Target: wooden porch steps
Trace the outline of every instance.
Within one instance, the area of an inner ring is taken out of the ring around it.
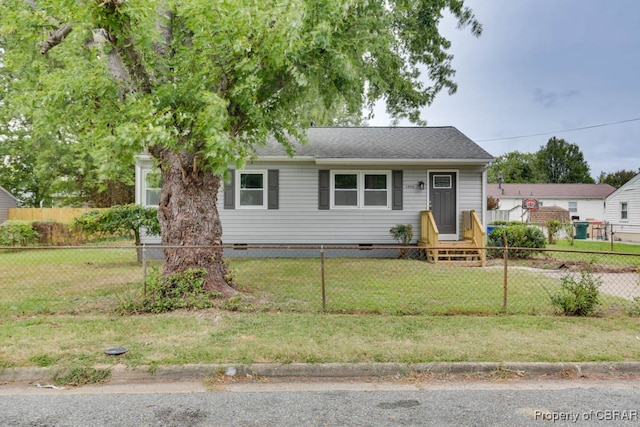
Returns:
[[[469,241],[442,241],[438,243],[438,248],[428,249],[426,256],[428,262],[462,266],[482,266],[483,264],[480,250]]]
[[[486,262],[486,255],[484,247],[486,240],[486,234],[478,216],[474,210],[466,211],[461,211],[463,231],[462,233],[463,241],[440,241],[438,229],[433,214],[431,210],[421,211],[421,233],[418,241],[418,245],[425,248],[424,253],[427,262],[436,263],[451,264],[459,266],[484,266]]]

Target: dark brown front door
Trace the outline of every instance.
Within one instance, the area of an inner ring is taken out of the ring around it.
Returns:
[[[456,186],[456,174],[453,172],[429,172],[429,194],[430,206],[440,235],[455,235],[457,231]]]

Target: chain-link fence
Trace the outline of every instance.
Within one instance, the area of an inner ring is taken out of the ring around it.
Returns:
[[[575,283],[593,283],[599,290],[599,314],[604,315],[614,312],[639,311],[640,299],[640,254],[547,250],[537,251],[509,248],[506,258],[504,248],[487,248],[488,258],[484,267],[469,266],[453,261],[449,263],[428,263],[424,255],[427,248],[406,247],[336,246],[236,246],[222,247],[232,281],[239,293],[231,299],[235,310],[409,315],[414,314],[551,314],[555,312],[552,297],[562,291],[568,277]],[[162,268],[162,248],[124,247],[84,247],[50,247],[0,248],[0,313],[22,315],[49,313],[113,313],[124,303],[146,292],[145,277],[151,277]]]

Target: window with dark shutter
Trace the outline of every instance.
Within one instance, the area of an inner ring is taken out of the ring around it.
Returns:
[[[235,209],[235,169],[230,169],[229,172],[230,177],[229,181],[224,183],[224,209]]]
[[[393,170],[392,173],[392,210],[403,210],[403,170]]]
[[[329,210],[330,206],[330,170],[319,170],[318,199],[318,210]]]
[[[279,170],[268,170],[268,209],[279,209]]]

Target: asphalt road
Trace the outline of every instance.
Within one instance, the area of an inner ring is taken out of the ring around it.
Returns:
[[[200,383],[129,384],[94,386],[60,390],[30,386],[0,386],[0,426],[323,426],[604,426],[640,425],[640,385],[637,380],[619,380],[473,381],[437,382],[331,381],[219,384],[207,387]]]

